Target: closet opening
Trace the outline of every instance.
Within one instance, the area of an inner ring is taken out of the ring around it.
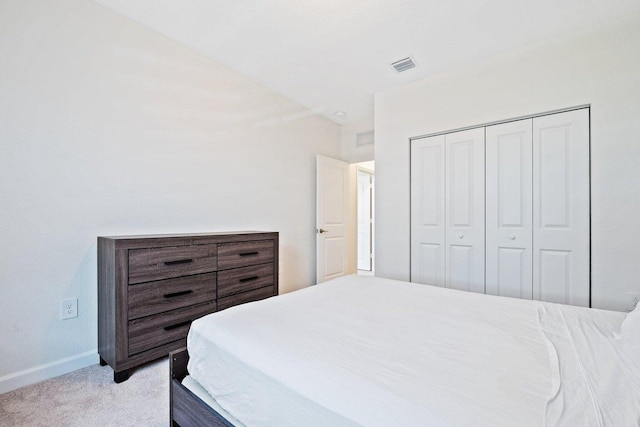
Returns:
[[[499,122],[411,139],[410,198],[411,202],[410,267],[411,281],[461,290],[511,297],[583,306],[590,305],[590,114],[587,106]]]

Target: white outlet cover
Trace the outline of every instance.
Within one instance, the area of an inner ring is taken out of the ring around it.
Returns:
[[[78,301],[77,298],[66,299],[61,301],[60,310],[60,315],[62,320],[68,319],[70,318],[74,318],[78,316],[77,305]]]

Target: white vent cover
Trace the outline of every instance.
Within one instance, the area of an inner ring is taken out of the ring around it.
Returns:
[[[392,67],[398,72],[402,72],[416,67],[416,63],[414,61],[411,57],[407,57],[405,58],[392,63]]]
[[[369,145],[374,144],[374,131],[367,131],[369,132],[358,133],[357,136],[356,145],[359,146]]]

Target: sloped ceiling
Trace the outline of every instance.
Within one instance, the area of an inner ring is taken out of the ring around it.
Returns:
[[[261,0],[93,0],[98,3],[175,41],[341,124],[373,118],[373,93],[502,52],[583,28],[633,12],[640,11],[640,0],[630,0]],[[390,63],[410,55],[419,66],[400,75],[391,67]],[[344,118],[335,116],[338,111],[345,112]]]

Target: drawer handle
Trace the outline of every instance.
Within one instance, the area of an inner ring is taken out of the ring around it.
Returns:
[[[168,331],[179,328],[183,326],[188,325],[192,322],[190,321],[185,321],[177,324],[164,327],[164,331]]]
[[[188,290],[184,291],[181,291],[172,293],[164,294],[164,298],[171,298],[175,297],[189,294],[193,292],[192,290]]]
[[[250,277],[239,279],[239,283],[240,282],[242,283],[256,280],[260,277],[258,276],[252,276]]]
[[[163,263],[167,266],[170,266],[184,264],[192,263],[193,261],[193,259],[182,259],[184,260],[166,261]]]
[[[243,257],[246,256],[252,256],[257,255],[260,253],[257,251],[254,251],[250,252],[245,252],[239,253],[239,256]]]

